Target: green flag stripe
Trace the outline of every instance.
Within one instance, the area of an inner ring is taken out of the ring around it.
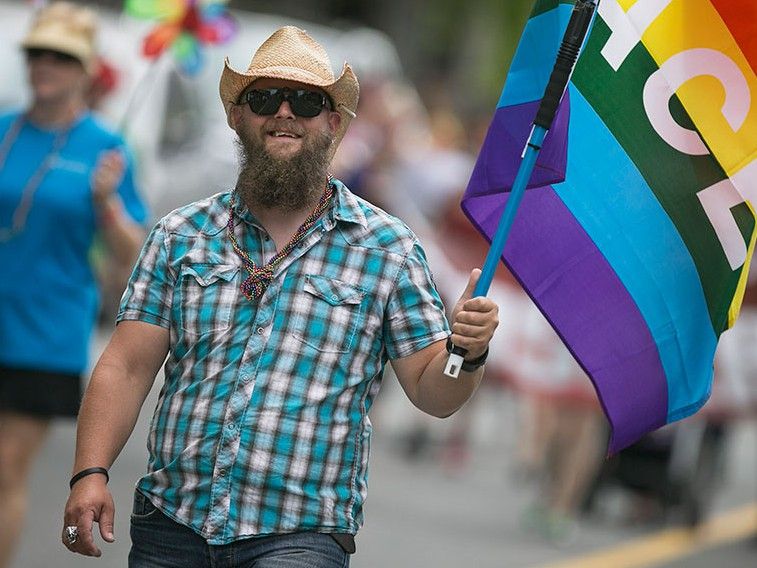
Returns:
[[[692,156],[681,153],[670,146],[652,129],[643,106],[642,92],[646,79],[659,68],[641,43],[636,46],[617,71],[613,70],[599,53],[610,35],[609,27],[598,17],[591,35],[574,73],[572,81],[598,114],[638,168],[661,204],[674,223],[691,254],[701,281],[714,331],[718,335],[726,328],[727,314],[738,279],[739,271],[732,271],[719,242],[718,238],[696,196],[697,192],[725,178],[726,174],[712,155]],[[743,203],[733,210],[742,233],[751,233],[755,222],[752,216],[736,210],[747,208]],[[685,112],[679,102],[673,100],[671,106],[678,105],[674,113],[678,116]]]

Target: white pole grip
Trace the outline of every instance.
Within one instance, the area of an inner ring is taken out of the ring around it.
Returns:
[[[450,353],[448,359],[447,363],[444,370],[445,375],[451,378],[458,378],[459,373],[461,368],[464,361],[464,356],[453,353]]]

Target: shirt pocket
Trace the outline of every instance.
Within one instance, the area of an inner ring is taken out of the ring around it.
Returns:
[[[180,326],[182,331],[196,337],[210,333],[218,333],[228,330],[231,324],[232,309],[236,302],[238,293],[235,277],[239,270],[239,266],[222,264],[194,264],[181,265],[178,305]]]
[[[327,278],[319,275],[309,275],[305,278],[301,300],[296,300],[293,334],[296,339],[324,353],[344,353],[352,348],[362,315],[365,292],[359,287],[339,280]]]

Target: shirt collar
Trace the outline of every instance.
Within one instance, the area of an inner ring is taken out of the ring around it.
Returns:
[[[341,221],[358,224],[363,227],[367,227],[367,220],[358,200],[356,196],[338,179],[333,179],[335,190],[335,197],[329,218],[333,218],[334,221]]]
[[[239,194],[235,189],[230,192],[230,203],[236,219],[238,219],[250,224],[256,225],[258,224],[253,214],[251,213]]]

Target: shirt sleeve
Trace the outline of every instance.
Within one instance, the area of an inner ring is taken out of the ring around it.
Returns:
[[[416,240],[397,276],[394,288],[387,304],[384,328],[385,346],[390,360],[410,355],[435,342],[446,338],[450,332],[442,301],[434,283],[423,249]]]
[[[135,320],[153,324],[166,328],[170,328],[170,318],[175,276],[171,273],[168,258],[168,249],[166,243],[166,231],[162,220],[154,227],[146,240],[121,300],[120,306],[116,321]]]

